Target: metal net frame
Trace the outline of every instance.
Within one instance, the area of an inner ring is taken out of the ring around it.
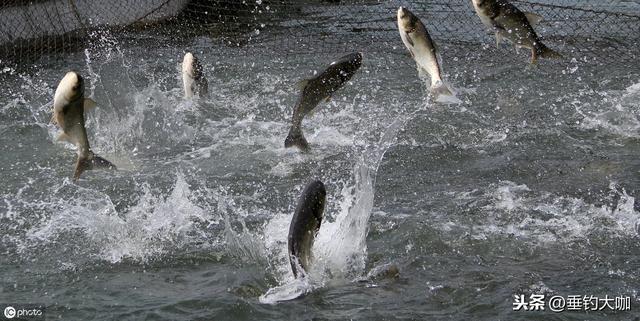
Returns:
[[[457,45],[472,45],[495,46],[495,41],[476,15],[470,0],[434,0],[416,1],[380,0],[118,0],[107,2],[98,2],[87,0],[40,0],[36,1],[8,0],[0,4],[0,63],[25,64],[41,59],[57,59],[61,54],[89,46],[96,31],[106,30],[116,37],[144,32],[152,32],[168,38],[186,39],[198,36],[206,36],[219,40],[228,46],[272,54],[284,55],[344,53],[356,50],[377,53],[405,53],[399,39],[394,15],[399,5],[409,8],[422,19],[436,42]],[[544,42],[564,55],[584,62],[621,63],[636,62],[640,51],[640,3],[604,4],[600,1],[550,0],[511,0],[523,11],[535,12],[545,19],[536,29]],[[497,51],[503,58],[520,59],[505,48]]]

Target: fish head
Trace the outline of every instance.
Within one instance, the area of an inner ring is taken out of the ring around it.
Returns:
[[[359,68],[361,67],[363,58],[363,54],[359,52],[355,52],[357,53],[352,53],[344,56],[337,60],[331,63],[331,66],[337,66],[339,71],[339,79],[342,81],[348,81]]]
[[[183,73],[185,73],[193,77],[195,73],[197,61],[195,57],[191,52],[187,52],[184,56],[182,65],[182,69]]]
[[[344,56],[343,59],[348,62],[347,63],[348,68],[349,72],[354,72],[360,68],[362,64],[363,57],[363,53],[357,52]]]
[[[403,7],[399,7],[397,14],[397,22],[400,30],[406,33],[410,33],[414,31],[417,27],[419,21],[418,17],[414,15],[411,11]]]
[[[473,5],[477,8],[482,8],[480,7],[486,6],[487,0],[472,0]]]
[[[494,0],[472,0],[472,4],[473,4],[475,10],[479,13],[492,17],[496,14],[493,13],[498,11],[498,2]]]
[[[74,71],[69,71],[63,78],[58,85],[55,92],[54,99],[54,108],[62,108],[71,102],[75,101],[84,97],[84,82],[83,77]]]

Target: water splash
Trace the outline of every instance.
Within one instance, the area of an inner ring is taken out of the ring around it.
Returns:
[[[403,128],[407,121],[413,117],[417,111],[397,117],[382,134],[378,143],[366,146],[354,168],[354,185],[342,187],[340,209],[333,222],[323,222],[313,247],[314,262],[307,277],[300,279],[295,279],[289,267],[287,243],[287,234],[290,216],[285,214],[278,215],[268,223],[265,229],[265,235],[269,236],[266,240],[266,245],[274,254],[277,269],[282,276],[281,285],[270,289],[263,295],[259,299],[261,303],[270,304],[291,300],[307,294],[318,288],[323,287],[328,280],[345,280],[350,279],[357,280],[364,272],[367,256],[367,248],[366,241],[375,193],[374,187],[377,172],[384,155],[396,141],[398,132]]]
[[[635,199],[623,190],[619,192],[619,200],[611,206],[606,205],[596,206],[576,197],[560,196],[545,192],[534,191],[525,185],[521,185],[508,181],[490,185],[486,189],[460,193],[453,197],[465,206],[467,211],[478,213],[474,217],[470,236],[475,239],[488,239],[493,237],[512,236],[537,244],[580,242],[594,233],[603,233],[609,238],[627,238],[635,235],[635,225],[638,220],[638,214],[633,207]],[[453,217],[433,221],[450,225]],[[610,188],[614,189],[616,184],[612,183]],[[456,225],[468,225],[465,223],[456,223]],[[442,230],[447,230],[447,226],[442,226]]]
[[[139,154],[152,153],[192,141],[197,135],[197,125],[189,123],[188,118],[193,115],[197,115],[197,111],[187,101],[180,112],[175,109],[181,105],[175,97],[159,90],[158,88],[152,86],[130,96],[132,101],[123,113],[127,115],[121,118],[111,113],[97,113],[95,120],[89,123],[93,130],[90,138],[97,150],[105,150],[111,153],[126,154]]]
[[[144,261],[172,249],[181,247],[189,243],[192,232],[197,230],[197,222],[215,220],[213,216],[192,201],[192,192],[183,175],[178,173],[171,193],[165,198],[161,195],[155,195],[147,185],[142,186],[143,193],[136,204],[122,213],[118,213],[110,198],[99,192],[79,187],[74,197],[61,207],[60,210],[43,223],[27,230],[27,246],[23,246],[22,251],[27,251],[36,246],[55,244],[57,239],[72,235],[80,235],[89,254],[112,263],[117,263],[126,258]]]
[[[603,110],[592,110],[590,103],[581,104],[576,107],[577,113],[584,118],[580,123],[579,128],[586,130],[601,130],[619,137],[628,138],[635,138],[640,137],[640,120],[637,115],[640,110],[640,105],[638,102],[640,98],[640,83],[628,87],[625,91],[618,96],[616,95],[612,96],[603,92],[602,96],[603,104],[598,104],[595,106],[611,106]]]

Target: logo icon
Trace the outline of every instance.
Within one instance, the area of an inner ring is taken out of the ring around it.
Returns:
[[[9,306],[4,309],[4,316],[8,319],[13,319],[16,315],[16,309],[11,306]]]

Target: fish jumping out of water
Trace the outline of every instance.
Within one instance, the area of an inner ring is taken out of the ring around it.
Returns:
[[[538,58],[555,58],[559,59],[564,58],[560,54],[544,45],[532,27],[536,25],[542,20],[542,17],[536,14],[522,12],[515,6],[505,0],[472,0],[476,12],[483,24],[495,32],[496,40],[498,46],[503,38],[512,42],[517,48],[526,48],[531,50],[531,64],[537,63]]]
[[[86,131],[84,114],[86,110],[95,106],[95,102],[90,99],[85,99],[84,94],[84,80],[78,73],[71,71],[66,74],[57,87],[54,97],[53,120],[62,130],[57,140],[65,140],[76,145],[78,155],[73,178],[76,182],[84,170],[88,170],[102,168],[117,169],[114,165],[105,159],[100,157],[92,152],[88,140]]]
[[[314,110],[321,101],[330,99],[334,92],[341,88],[345,83],[349,81],[362,64],[362,53],[353,53],[342,57],[338,60],[330,64],[329,67],[316,77],[298,82],[302,92],[294,108],[292,119],[292,124],[288,135],[285,140],[285,147],[287,148],[295,146],[305,152],[309,150],[309,146],[302,132],[302,121],[305,116]]]
[[[313,181],[306,186],[299,200],[289,229],[288,240],[288,250],[290,262],[293,273],[296,278],[303,277],[307,274],[312,259],[311,250],[316,236],[319,230],[323,217],[326,198],[326,190],[324,184],[320,181]]]
[[[208,94],[208,82],[203,73],[203,68],[199,61],[191,52],[187,52],[183,58],[182,69],[182,77],[185,95],[185,98],[192,98],[196,94],[200,97],[206,97]]]
[[[442,70],[438,60],[437,49],[425,26],[420,19],[407,9],[400,6],[397,12],[397,21],[400,34],[402,40],[416,62],[420,75],[426,74],[430,76],[431,84],[430,91],[437,97],[440,95],[454,96],[452,92],[444,83],[441,74]]]

